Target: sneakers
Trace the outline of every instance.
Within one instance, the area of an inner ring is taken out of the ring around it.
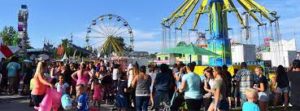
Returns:
[[[293,105],[289,103],[288,106],[288,107],[292,107]],[[284,107],[285,107],[285,104],[281,105]]]

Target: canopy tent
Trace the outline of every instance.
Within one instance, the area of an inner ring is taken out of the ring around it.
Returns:
[[[186,45],[182,44],[184,45],[178,45],[178,46],[174,48],[170,48],[165,50],[166,53],[179,54],[189,54],[190,56],[190,63],[191,61],[191,55],[200,55],[215,56],[215,57],[219,56],[221,56],[215,53],[200,47],[196,46],[193,44]]]
[[[172,48],[166,49],[167,54],[168,53],[181,54],[199,55],[215,56],[219,56],[219,55],[215,53],[200,47],[196,46],[193,44],[188,44],[190,45],[185,45],[174,47],[176,48]]]
[[[68,59],[66,52],[61,60],[62,61],[68,60],[69,58]]]
[[[14,55],[12,54],[14,54],[21,49],[19,48],[21,47],[15,46],[10,46],[4,45],[2,41],[2,37],[0,37],[0,58],[8,58],[12,56]]]

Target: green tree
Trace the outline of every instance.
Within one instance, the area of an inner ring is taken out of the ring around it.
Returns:
[[[24,37],[26,38],[24,38],[25,42],[25,45],[26,49],[32,49],[33,48],[30,44],[29,38],[27,33],[26,32]]]
[[[74,50],[70,47],[70,41],[67,39],[62,39],[62,45],[64,49],[65,52],[68,56],[73,55]]]
[[[101,53],[105,55],[109,55],[114,52],[115,53],[120,56],[121,56],[130,48],[127,48],[124,42],[124,39],[120,37],[109,36],[109,38],[108,36],[104,43],[101,50]]]
[[[73,56],[74,52],[76,55],[75,56],[83,57],[87,57],[90,55],[86,53],[85,53],[80,50],[77,50],[77,49],[72,46],[74,46],[71,42],[70,40],[66,39],[62,39],[62,43],[61,44],[64,49],[64,53],[66,53],[68,57],[69,57]],[[85,49],[87,48],[82,48],[82,47],[80,48]],[[79,47],[78,45],[77,47]],[[75,52],[76,50],[76,54]]]
[[[0,33],[0,37],[1,35],[4,44],[7,45],[17,46],[19,44],[21,40],[22,39],[18,38],[18,32],[11,26],[5,26],[1,32]]]

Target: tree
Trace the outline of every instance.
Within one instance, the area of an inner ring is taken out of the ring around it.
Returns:
[[[72,55],[74,51],[70,46],[70,41],[67,39],[62,39],[62,44],[61,44],[63,47],[65,52],[68,56]]]
[[[17,46],[20,42],[21,40],[22,39],[18,38],[18,32],[11,26],[5,26],[1,32],[0,33],[1,38],[2,36],[3,42],[6,46],[7,45]]]
[[[2,36],[3,42],[5,45],[16,46],[21,44],[21,40],[23,39],[19,38],[19,34],[17,30],[14,27],[10,26],[5,26],[1,32],[0,33],[1,38]],[[25,43],[25,45],[26,49],[30,49],[33,47],[30,44],[29,40],[28,35],[26,32],[24,36],[25,38],[24,37]]]
[[[129,50],[129,48],[127,48],[124,42],[124,39],[120,37],[109,36],[104,43],[101,50],[101,53],[105,55],[109,55],[114,52],[115,53],[120,56],[122,56],[125,52]]]
[[[25,40],[25,48],[28,49],[32,49],[33,48],[30,44],[29,38],[27,33],[25,33],[25,35],[23,39]]]

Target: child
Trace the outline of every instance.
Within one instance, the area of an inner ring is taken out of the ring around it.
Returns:
[[[57,92],[59,92],[63,94],[66,94],[68,90],[67,89],[69,88],[69,84],[64,81],[64,76],[63,75],[59,75],[58,77],[58,81],[55,85],[56,89],[57,87]]]
[[[125,93],[127,92],[127,85],[126,74],[122,74],[119,81],[118,80],[117,88],[116,103],[116,105],[118,109],[118,111],[126,111],[128,106],[128,103],[127,98]]]
[[[77,111],[89,111],[88,100],[88,96],[85,90],[85,88],[83,84],[79,84],[76,86],[77,98]]]
[[[92,83],[92,87],[91,88],[93,91],[93,103],[95,107],[97,103],[98,105],[99,109],[100,107],[101,98],[102,94],[102,90],[100,89],[102,89],[100,84],[99,83],[98,79],[93,79]]]
[[[30,82],[30,88],[29,86],[30,92],[31,92],[34,86],[34,79],[31,79]],[[30,107],[34,106],[32,96],[31,98],[31,93],[29,96],[30,99],[29,104]]]
[[[257,104],[254,103],[257,101],[257,97],[258,95],[256,90],[251,88],[247,88],[249,89],[246,89],[245,94],[246,92],[245,96],[246,95],[248,101],[243,104],[243,106],[242,111],[260,111],[260,110]]]

